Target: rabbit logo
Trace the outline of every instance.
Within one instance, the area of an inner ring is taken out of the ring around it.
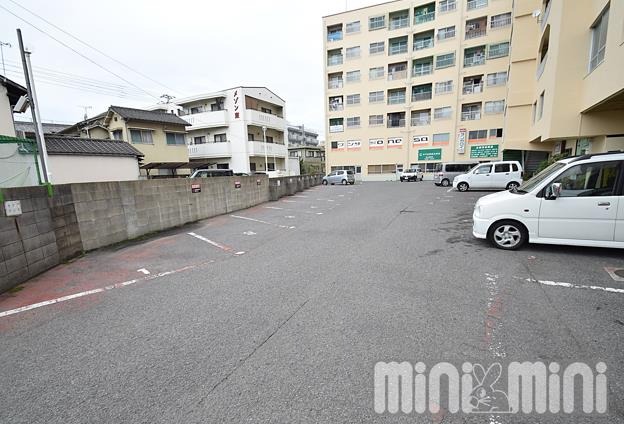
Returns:
[[[506,392],[498,390],[494,387],[500,378],[502,371],[502,367],[500,363],[493,363],[486,371],[482,365],[478,364],[474,364],[472,372],[475,384],[469,396],[469,403],[472,408],[471,413],[511,413],[512,411],[510,407],[508,397]]]

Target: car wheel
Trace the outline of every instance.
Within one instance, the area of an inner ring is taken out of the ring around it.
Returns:
[[[465,192],[468,191],[469,187],[468,183],[464,182],[462,182],[457,185],[457,189],[461,192]]]
[[[355,182],[351,182],[348,184],[353,185],[355,184]]]
[[[327,180],[323,180],[322,183],[324,185],[328,185],[328,181]]]
[[[441,185],[444,187],[448,187],[450,185],[450,181],[448,179],[444,179],[441,181]]]
[[[506,187],[507,190],[513,190],[517,189],[520,185],[520,184],[514,181],[513,181],[509,183],[508,183]]]
[[[510,220],[504,220],[495,223],[490,228],[488,232],[488,240],[497,248],[505,250],[516,250],[523,246],[528,240],[528,232],[525,226],[516,221]]]
[[[348,183],[349,182],[345,179],[342,180],[342,185],[347,185]]]

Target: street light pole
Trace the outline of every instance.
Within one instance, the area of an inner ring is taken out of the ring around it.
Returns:
[[[266,132],[267,128],[266,126],[262,126],[263,136],[264,147],[265,159],[265,171],[267,174],[268,176],[268,160],[267,151]]]

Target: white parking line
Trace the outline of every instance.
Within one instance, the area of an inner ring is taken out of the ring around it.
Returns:
[[[298,201],[292,200],[282,200],[282,202],[289,203],[295,203]]]
[[[191,233],[186,233],[189,235],[205,242],[226,252],[231,253],[235,255],[241,255],[245,253],[246,252],[242,251],[234,252],[234,249],[228,246],[223,245],[219,243],[206,238],[193,232],[189,232]]]
[[[150,273],[147,269],[143,268],[139,269],[136,271],[142,273],[145,275],[149,275]]]
[[[230,217],[238,219],[246,220],[250,221],[264,224],[278,227],[279,228],[293,229],[296,227],[292,226],[289,226],[281,225],[261,220],[253,218],[246,217],[235,215],[230,215]]]
[[[528,282],[536,283],[547,286],[560,287],[579,289],[592,290],[602,291],[611,293],[615,293],[624,294],[624,289],[618,289],[609,287],[581,285],[569,283],[552,281],[544,280],[537,280],[530,278],[524,280]]]
[[[449,193],[454,190],[453,189],[452,187],[446,191],[448,192],[446,193]]]
[[[284,208],[278,207],[268,206],[264,206],[264,208],[269,209],[277,210],[281,210]]]

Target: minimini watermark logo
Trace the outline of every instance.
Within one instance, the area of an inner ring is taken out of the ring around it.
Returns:
[[[510,362],[507,367],[507,386],[503,387],[502,379],[504,368],[500,363],[493,363],[486,367],[480,364],[466,362],[462,364],[461,371],[452,363],[441,362],[428,369],[425,363],[419,362],[414,365],[408,362],[378,362],[374,368],[374,408],[377,413],[439,413],[441,401],[446,404],[449,413],[479,414],[548,413],[567,413],[602,414],[607,412],[607,365],[601,361],[593,367],[581,362],[572,363],[563,368],[559,363],[527,362]],[[443,381],[447,392],[442,394]]]

